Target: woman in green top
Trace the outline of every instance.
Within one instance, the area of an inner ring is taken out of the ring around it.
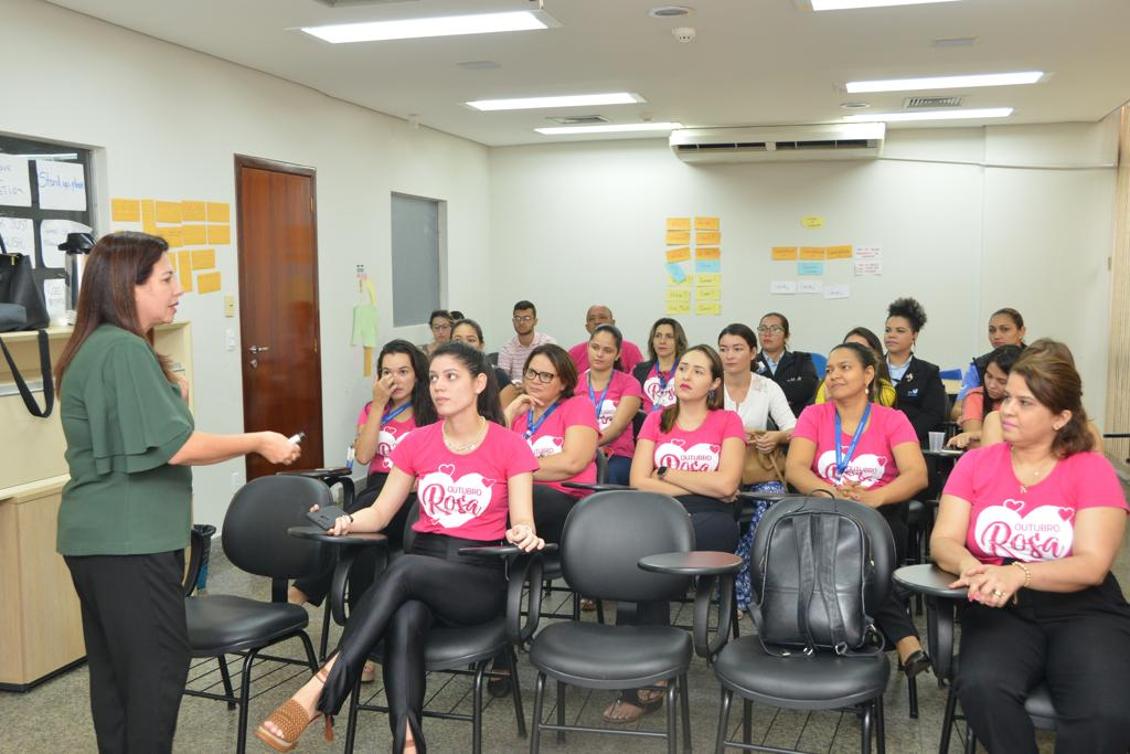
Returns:
[[[65,558],[80,601],[90,680],[91,710],[101,752],[170,752],[189,663],[188,639],[181,582],[191,523],[192,465],[216,463],[255,452],[273,463],[292,464],[301,449],[274,431],[222,436],[197,432],[186,402],[186,384],[172,373],[170,360],[154,352],[151,343],[153,327],[173,320],[182,290],[166,254],[165,240],[145,234],[125,232],[106,235],[93,248],[83,277],[75,328],[56,367],[70,479],[64,489],[58,520],[57,549]]]

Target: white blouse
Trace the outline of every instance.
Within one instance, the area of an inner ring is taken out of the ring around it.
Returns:
[[[751,381],[746,397],[741,403],[736,403],[727,391],[724,392],[725,408],[736,412],[741,417],[745,430],[749,432],[766,430],[770,415],[780,431],[791,430],[796,426],[796,420],[781,387],[772,380],[751,372]]]

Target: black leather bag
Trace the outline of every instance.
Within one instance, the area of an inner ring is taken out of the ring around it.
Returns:
[[[33,330],[45,328],[49,323],[49,317],[41,288],[34,273],[30,258],[22,254],[10,254],[6,252],[2,238],[0,238],[0,304],[11,304],[25,307],[26,321],[22,329]]]
[[[874,654],[881,651],[881,640],[871,617],[877,605],[867,604],[876,569],[865,527],[857,517],[854,504],[839,500],[798,498],[779,501],[776,505],[787,509],[770,518],[768,530],[757,534],[767,540],[762,553],[755,617],[760,638],[767,652],[783,657],[796,651],[811,654],[818,650],[831,650],[841,655]]]

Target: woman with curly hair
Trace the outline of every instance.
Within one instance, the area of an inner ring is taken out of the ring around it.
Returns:
[[[918,358],[913,352],[917,338],[927,319],[924,309],[916,299],[907,297],[897,299],[889,305],[885,328],[886,364],[897,395],[897,406],[911,422],[920,443],[925,441],[929,432],[940,428],[946,417],[947,397],[936,365]]]

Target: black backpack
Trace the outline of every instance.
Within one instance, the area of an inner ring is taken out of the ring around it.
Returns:
[[[813,497],[784,498],[771,507],[759,525],[752,551],[752,584],[756,594],[754,617],[762,644],[768,653],[784,657],[798,650],[806,654],[828,649],[840,655],[873,654],[881,651],[882,640],[871,617],[884,597],[893,561],[893,539],[886,523],[878,512],[853,501]]]

